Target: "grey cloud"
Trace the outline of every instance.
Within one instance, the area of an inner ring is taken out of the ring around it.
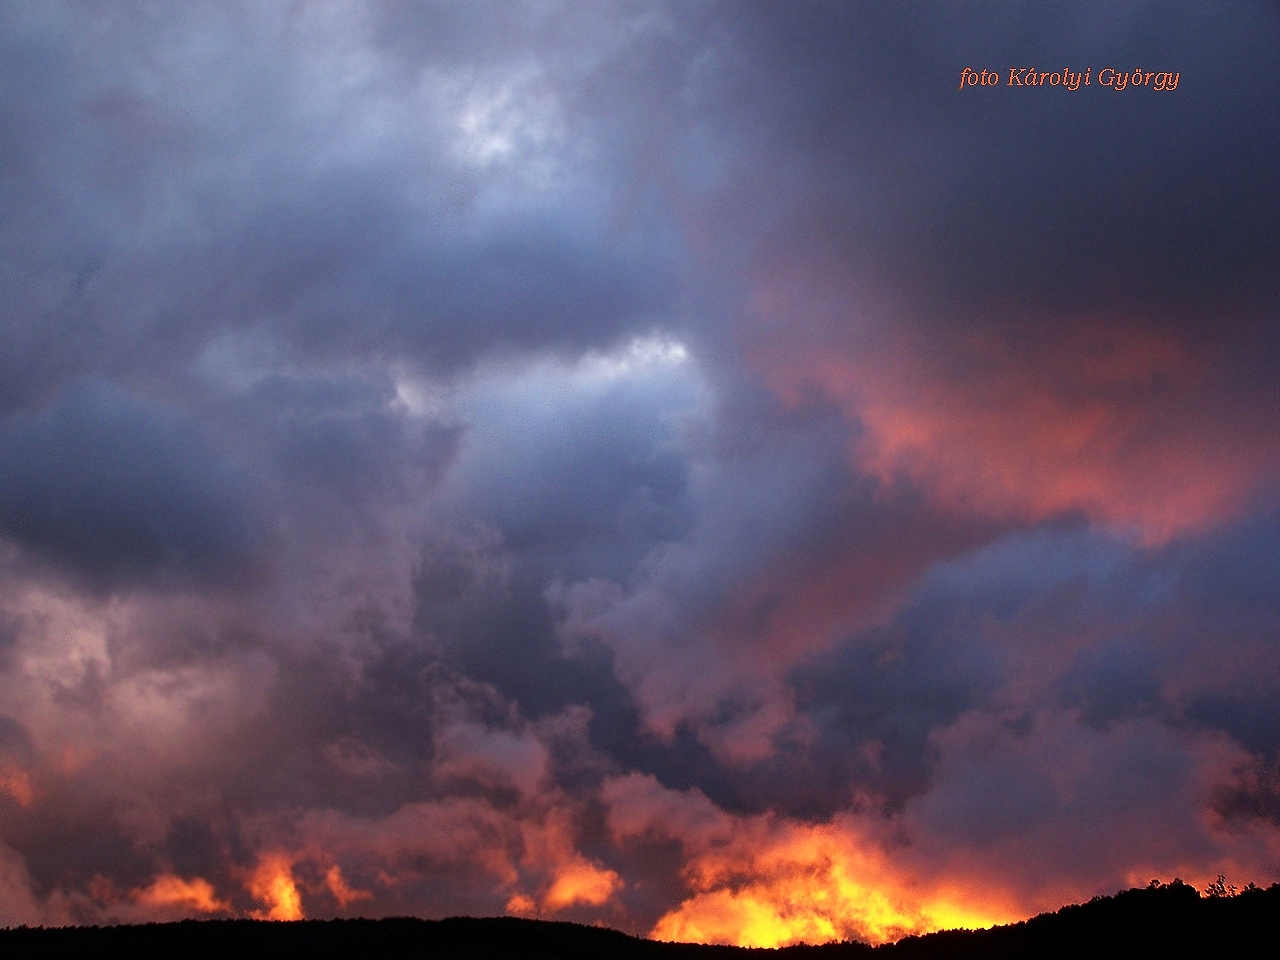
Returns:
[[[358,50],[321,20],[264,17],[252,26],[214,8],[191,8],[172,18],[142,6],[111,17],[20,17],[8,41],[14,62],[28,67],[5,100],[12,177],[6,178],[6,356],[25,358],[8,376],[9,405],[43,400],[68,381],[96,373],[124,383],[167,381],[181,392],[183,368],[220,334],[255,331],[301,359],[398,359],[447,373],[493,352],[608,346],[669,309],[673,274],[667,240],[616,229],[608,220],[607,171],[579,163],[537,190],[506,182],[514,167],[535,162],[524,154],[490,169],[459,154],[469,86],[502,91],[519,58],[493,64],[491,79],[454,64],[422,86],[378,73],[326,102],[314,85],[315,55],[356,56]],[[403,124],[395,133],[369,129],[366,118],[382,109]],[[114,43],[122,58],[73,57],[91,43]],[[532,199],[513,211],[500,201],[511,190]],[[187,46],[189,58],[166,56],[173,43]],[[216,83],[200,66],[216,55]],[[448,11],[424,9],[422,17],[448,16]]]
[[[1116,643],[1110,646],[1082,651],[1073,670],[1063,678],[1065,699],[1079,705],[1087,722],[1099,725],[1149,714],[1161,703],[1160,683],[1151,670],[1150,653],[1136,644]]]
[[[933,790],[937,754],[933,740],[968,713],[1008,729],[1010,736],[1026,735],[1037,716],[1073,716],[1100,736],[1119,740],[1129,731],[1154,725],[1231,735],[1240,749],[1264,759],[1276,750],[1275,666],[1266,653],[1276,622],[1255,603],[1239,604],[1232,591],[1249,588],[1247,575],[1232,584],[1218,579],[1225,570],[1248,568],[1269,527],[1251,524],[1155,552],[1133,554],[1120,544],[1077,533],[1017,537],[939,567],[920,582],[886,628],[852,636],[837,649],[794,672],[804,710],[819,732],[811,754],[821,761],[813,780],[828,784],[812,794],[819,804],[849,802],[847,791],[869,788],[894,804]]]
[[[93,581],[138,580],[218,582],[243,576],[265,536],[250,479],[238,471],[174,413],[141,404],[108,384],[91,383],[71,388],[55,405],[38,413],[12,416],[0,429],[0,529],[8,539]]]
[[[555,364],[477,398],[453,477],[468,512],[501,530],[505,543],[527,562],[540,562],[547,577],[571,578],[595,574],[623,577],[655,543],[679,538],[692,522],[687,461],[681,437],[686,420],[695,414],[699,374],[690,364],[638,359],[634,348],[572,369]],[[630,363],[639,369],[617,371]]]
[[[1256,2],[1210,11],[1191,3],[1164,7],[1153,21],[1149,4],[996,5],[974,14],[939,4],[857,7],[813,3],[781,9],[768,4],[748,5],[730,31],[744,49],[739,75],[746,89],[729,102],[741,118],[771,135],[752,174],[771,177],[784,156],[807,174],[787,201],[803,212],[779,238],[825,260],[837,249],[867,283],[883,283],[943,324],[958,312],[1010,321],[1098,310],[1191,320],[1206,308],[1220,324],[1224,306],[1269,303],[1275,293],[1277,180],[1262,157],[1275,150],[1274,131],[1253,122],[1271,95],[1255,82],[1270,61],[1275,11]],[[1120,69],[1180,70],[1179,99],[1123,96],[1096,84],[1079,90],[1008,88],[1008,67]],[[963,66],[994,69],[1003,76],[1000,87],[956,90]],[[1231,49],[1230,68],[1212,51]]]
[[[1280,825],[1280,767],[1274,759],[1270,760],[1260,758],[1240,772],[1238,781],[1221,785],[1213,799],[1213,810],[1229,822],[1247,822],[1253,819]]]

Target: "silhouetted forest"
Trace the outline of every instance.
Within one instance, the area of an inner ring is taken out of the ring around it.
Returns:
[[[0,931],[0,956],[10,960],[117,956],[179,960],[270,957],[314,960],[363,958],[441,960],[561,960],[744,960],[762,956],[802,960],[903,960],[1138,957],[1153,952],[1157,958],[1280,957],[1280,885],[1232,893],[1220,883],[1205,897],[1192,887],[1177,881],[1133,890],[991,930],[938,932],[874,948],[858,942],[786,947],[773,950],[654,942],[607,929],[565,923],[509,918],[454,918],[438,921],[406,919],[273,922],[247,920],[214,920],[113,927],[15,928]]]

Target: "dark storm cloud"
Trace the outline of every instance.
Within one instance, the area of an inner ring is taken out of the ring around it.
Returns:
[[[296,891],[308,913],[534,912],[648,930],[666,913],[719,905],[818,902],[785,883],[833,869],[804,857],[838,849],[868,890],[1007,889],[1011,915],[1116,887],[1134,870],[1274,869],[1257,831],[1275,821],[1276,525],[1264,492],[1276,461],[1272,424],[1277,203],[1273,84],[1275,10],[1264,5],[812,3],[417,4],[369,3],[11,8],[1,15],[0,160],[0,556],[0,915],[30,922],[280,910],[271,882]],[[956,87],[961,67],[1178,69],[1176,92]]]
[[[526,562],[542,562],[545,577],[625,576],[655,542],[679,538],[692,523],[688,486],[690,465],[680,443],[681,423],[696,406],[698,387],[686,361],[669,355],[670,345],[654,342],[634,346],[620,358],[598,358],[568,369],[554,365],[529,375],[516,377],[477,399],[470,414],[474,424],[463,440],[455,477],[468,513],[500,530],[505,543]]]
[[[1266,160],[1278,147],[1274,128],[1257,120],[1276,110],[1274,87],[1259,82],[1271,60],[1276,24],[1274,7],[1254,2],[1210,9],[1196,4],[1154,5],[1142,3],[989,4],[978,10],[928,4],[741,5],[730,30],[742,46],[731,108],[762,133],[762,158],[792,163],[803,178],[786,200],[800,216],[784,218],[780,240],[796,246],[791,255],[824,263],[840,257],[866,282],[885,270],[894,292],[946,323],[977,319],[1036,320],[1040,313],[1067,314],[1096,310],[1189,319],[1208,309],[1215,324],[1226,309],[1272,302],[1280,246],[1276,229],[1280,182]],[[1183,78],[1175,96],[1102,88],[1009,88],[1008,70],[1012,67],[1177,70]],[[956,90],[964,66],[992,69],[1002,76],[998,87]],[[772,180],[774,168],[755,166],[749,174]]]
[[[1268,652],[1277,624],[1273,614],[1251,605],[1243,611],[1228,590],[1214,591],[1215,570],[1245,568],[1263,534],[1254,525],[1149,556],[1129,557],[1121,546],[1077,534],[1016,539],[940,569],[919,587],[888,629],[850,638],[843,648],[796,672],[805,707],[821,732],[812,750],[817,776],[848,789],[869,785],[889,801],[931,796],[921,803],[941,802],[953,787],[938,784],[938,765],[970,735],[955,731],[981,730],[966,750],[996,736],[1033,743],[1037,725],[1056,715],[1080,722],[1080,744],[1091,737],[1118,750],[1130,730],[1138,737],[1128,760],[1150,776],[1178,778],[1179,750],[1164,738],[1195,730],[1229,736],[1259,764],[1257,777],[1221,794],[1220,806],[1238,816],[1266,814],[1276,727],[1273,690],[1280,677]],[[1011,809],[982,807],[984,797],[999,796],[1018,804],[1014,782],[992,793],[988,779],[963,777],[973,791],[966,828],[998,833],[1013,823]],[[1066,719],[1062,735],[1077,722]]]
[[[611,344],[632,327],[647,328],[671,296],[668,252],[612,229],[594,191],[567,185],[571,173],[542,141],[556,121],[526,104],[555,96],[554,80],[529,80],[529,98],[511,55],[495,57],[482,74],[455,64],[455,78],[374,76],[331,102],[311,82],[316,56],[352,54],[335,23],[249,15],[245,21],[200,7],[172,19],[142,4],[89,23],[60,10],[10,12],[5,130],[5,327],[8,403],[47,398],[56,385],[91,373],[127,381],[170,382],[213,341],[233,331],[253,331],[303,358],[344,361],[357,356],[405,360],[445,373],[496,349],[580,349]],[[390,102],[401,128],[379,129],[367,117]],[[438,35],[425,8],[415,20],[429,34]],[[121,51],[118,60],[93,53],[105,44]],[[180,43],[192,51],[186,60],[168,55]],[[525,195],[519,206],[501,202],[513,190]],[[449,31],[457,15],[438,9]],[[417,69],[445,69],[429,57]],[[61,61],[71,50],[83,54],[74,64]]]
[[[72,388],[51,408],[29,415],[13,415],[0,428],[0,534],[40,557],[53,561],[90,580],[221,581],[243,575],[265,533],[250,481],[222,458],[172,411],[149,408],[108,385],[93,383]]]
[[[561,224],[550,218],[521,218],[481,228],[479,237],[438,230],[452,214],[437,209],[420,211],[418,223],[408,222],[396,196],[360,196],[372,187],[339,175],[283,207],[256,211],[247,222],[229,224],[216,246],[191,248],[181,264],[196,289],[176,292],[199,303],[199,314],[217,316],[231,329],[264,330],[305,356],[330,360],[360,356],[404,358],[433,371],[450,371],[494,350],[562,349],[570,352],[609,343],[660,306],[665,279],[639,256],[628,257],[616,244],[601,243],[595,225]],[[190,309],[176,303],[172,308],[184,316]],[[169,265],[149,264],[153,272]]]
[[[614,755],[673,784],[694,784],[729,809],[810,809],[823,803],[817,783],[842,776],[833,772],[797,781],[795,773],[807,752],[791,740],[807,735],[793,728],[786,674],[855,622],[873,620],[898,600],[904,584],[933,563],[991,535],[986,525],[941,517],[908,488],[889,489],[852,473],[843,454],[847,427],[830,407],[820,403],[787,410],[763,392],[743,390],[737,395],[724,391],[713,418],[688,422],[685,442],[691,479],[683,502],[693,524],[652,548],[625,580],[610,581],[600,563],[589,579],[568,579],[548,592],[567,651],[590,658],[607,651],[617,674],[638,699],[643,726],[667,745],[666,757],[643,741],[632,744],[618,734],[636,723],[633,714],[618,715],[622,730],[595,727]],[[722,762],[740,767],[733,777],[717,769]]]
[[[1265,72],[1275,32],[1273,8],[1243,3],[1226,12],[1189,6],[1155,9],[1143,4],[990,5],[978,13],[940,5],[814,5],[788,10],[759,5],[732,19],[727,46],[742,55],[720,58],[719,116],[707,115],[730,153],[742,150],[742,130],[758,132],[728,191],[705,208],[752,223],[753,319],[733,328],[756,370],[784,396],[817,389],[836,399],[867,431],[853,455],[872,473],[912,478],[941,503],[1011,519],[1043,519],[1078,512],[1156,540],[1226,519],[1274,482],[1275,439],[1261,426],[1276,415],[1269,373],[1274,357],[1277,177],[1264,156],[1275,151],[1274,131],[1254,119],[1275,108],[1254,78]],[[1184,85],[1161,99],[1151,90],[982,87],[957,90],[951,80],[969,61],[1006,72],[1008,64],[1099,68],[1112,62],[1179,62]],[[1213,51],[1232,50],[1230,71]]]

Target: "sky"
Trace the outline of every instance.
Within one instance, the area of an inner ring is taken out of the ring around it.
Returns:
[[[188,917],[523,916],[594,923],[667,939],[770,945],[997,924],[1155,880],[1280,881],[1280,210],[1280,8],[1265,2],[670,0],[13,1],[0,9],[0,925],[134,922]]]

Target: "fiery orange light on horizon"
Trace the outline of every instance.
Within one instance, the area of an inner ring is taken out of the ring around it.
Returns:
[[[999,890],[986,887],[981,895],[950,876],[918,877],[891,860],[882,823],[843,813],[826,822],[810,823],[769,813],[744,817],[723,811],[698,790],[683,792],[667,789],[650,776],[634,774],[608,781],[604,789],[609,826],[616,842],[677,840],[684,852],[683,877],[692,895],[659,919],[649,934],[656,939],[763,947],[852,939],[878,944],[937,929],[986,927],[1025,915]]]
[[[292,873],[292,860],[284,853],[271,853],[263,856],[258,865],[246,881],[246,888],[253,897],[263,903],[267,909],[251,913],[254,918],[284,921],[304,919],[300,895]]]
[[[944,929],[986,927],[1016,919],[1019,912],[995,898],[972,897],[953,889],[930,889],[895,870],[877,849],[848,825],[837,821],[825,824],[780,824],[776,835],[757,835],[725,848],[710,850],[693,858],[684,871],[696,894],[659,919],[650,935],[656,939],[718,943],[754,947],[775,947],[804,942],[813,943],[855,939],[875,944],[894,941],[908,935]]]

